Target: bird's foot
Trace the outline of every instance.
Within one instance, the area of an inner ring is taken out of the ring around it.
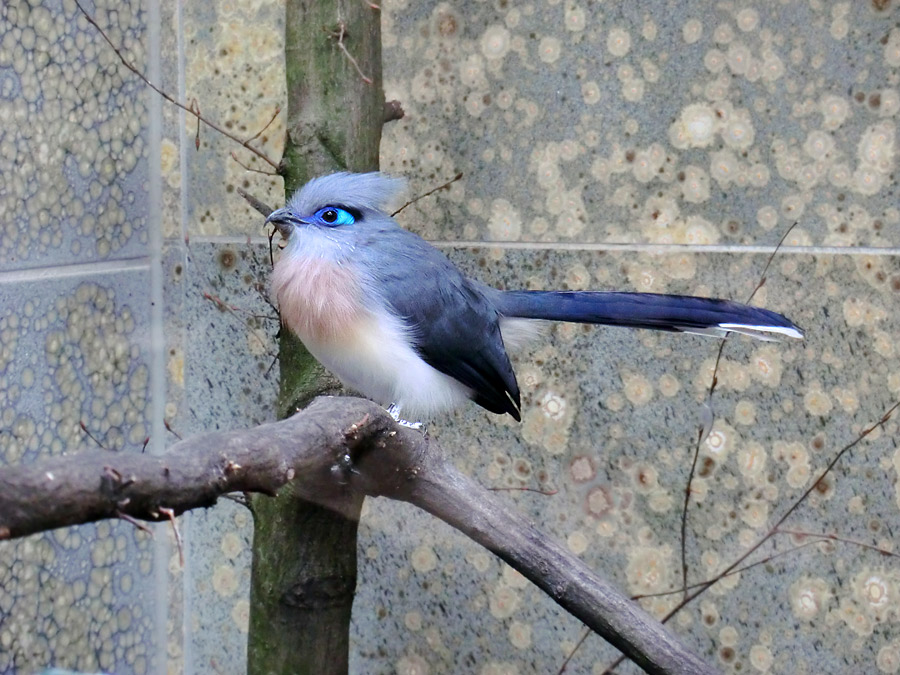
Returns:
[[[411,422],[401,418],[400,415],[400,406],[395,403],[391,403],[386,409],[389,415],[401,426],[427,434],[427,430],[424,424],[420,422]]]

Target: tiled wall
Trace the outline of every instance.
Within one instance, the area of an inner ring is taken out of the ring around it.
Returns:
[[[715,425],[702,446],[687,528],[690,581],[715,575],[755,543],[807,488],[833,456],[900,397],[897,350],[900,250],[896,133],[900,104],[900,11],[893,0],[714,2],[387,2],[383,18],[385,96],[401,100],[407,116],[384,129],[382,167],[410,179],[410,194],[421,194],[462,171],[461,181],[402,212],[400,223],[441,245],[462,268],[484,280],[505,287],[642,290],[746,298],[757,284],[772,247],[796,220],[755,301],[791,316],[808,334],[802,343],[727,342],[713,402]],[[274,205],[280,204],[281,180],[242,168],[268,170],[265,163],[148,92],[70,1],[0,4],[0,463],[22,462],[94,444],[80,425],[112,451],[158,452],[178,434],[251,425],[270,418],[277,381],[273,311],[264,300],[269,264],[259,217],[234,192],[238,186]],[[681,584],[680,509],[718,342],[702,338],[560,325],[515,358],[524,403],[522,425],[470,406],[428,425],[460,467],[493,487],[555,490],[552,496],[517,490],[503,493],[545,530],[632,594],[658,593]],[[251,519],[241,505],[226,503],[181,519],[185,559],[182,565],[169,527],[157,526],[151,539],[124,522],[82,527],[0,545],[0,672],[25,672],[49,665],[115,672],[244,672]],[[729,672],[896,672],[900,665],[900,569],[893,552],[900,485],[896,422],[890,421],[847,455],[783,528],[838,536],[836,540],[795,550],[722,581],[672,619],[674,629],[714,664]],[[581,635],[581,627],[515,573],[450,529],[405,505],[367,501],[360,531],[360,586],[354,610],[352,669],[361,673],[554,673]],[[236,3],[85,3],[124,56],[163,88],[244,139],[264,128],[284,98],[281,3],[261,0]],[[591,636],[569,665],[573,672],[600,672],[615,652]],[[262,151],[277,162],[284,127],[280,114],[259,138]],[[809,542],[780,533],[748,563]],[[679,595],[644,600],[649,610],[664,615]]]

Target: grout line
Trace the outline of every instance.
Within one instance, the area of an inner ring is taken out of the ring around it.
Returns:
[[[518,242],[429,240],[429,243],[438,248],[483,248],[512,250],[610,252],[634,252],[652,254],[691,253],[771,253],[776,245],[669,245],[629,243],[527,242]],[[781,246],[779,254],[828,255],[856,255],[892,256],[900,255],[900,247]],[[209,243],[239,245],[256,245],[269,243],[267,238],[258,236],[203,235],[191,237],[191,243]]]
[[[68,264],[56,266],[31,268],[18,270],[0,271],[0,283],[9,283],[30,282],[59,279],[81,276],[107,274],[140,270],[150,270],[152,259],[148,256],[141,257],[95,262]]]
[[[165,448],[164,414],[166,402],[165,321],[163,302],[164,295],[162,214],[160,210],[151,208],[148,220],[150,258],[144,262],[149,265],[150,318],[149,355],[150,370],[149,389],[150,398],[149,415],[150,453],[161,454]],[[153,543],[153,578],[156,594],[153,615],[153,662],[158,673],[164,671],[168,663],[168,611],[171,592],[169,586],[168,561],[171,554],[168,536],[158,536]],[[163,103],[161,98],[145,87],[144,93],[147,97],[148,197],[150,205],[160,204],[162,200],[161,156]],[[162,83],[161,13],[160,0],[148,0],[146,13],[148,75],[151,81]],[[157,525],[154,531],[160,535],[166,525]]]

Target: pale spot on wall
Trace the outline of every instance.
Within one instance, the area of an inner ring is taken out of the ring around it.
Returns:
[[[475,551],[467,554],[466,558],[467,562],[473,566],[480,573],[486,572],[491,563],[491,559],[489,555],[482,551]]]
[[[409,654],[397,660],[396,669],[397,675],[428,675],[431,671],[427,661],[422,657],[417,654]]]
[[[517,648],[522,650],[529,649],[532,644],[532,629],[530,624],[524,623],[517,621],[513,621],[510,625],[508,633],[511,644]]]
[[[222,553],[230,560],[234,559],[243,552],[244,548],[242,539],[234,532],[228,532],[223,536],[221,546]]]
[[[230,615],[232,620],[240,632],[245,634],[249,631],[250,608],[249,600],[241,599],[234,603]]]
[[[688,166],[683,170],[684,178],[682,182],[682,197],[686,202],[693,203],[701,203],[707,201],[710,196],[709,175],[702,169],[695,166]]]
[[[491,237],[499,241],[513,241],[517,240],[521,237],[522,223],[521,218],[517,210],[506,200],[501,198],[493,201],[491,209],[491,215],[488,226]]]
[[[423,625],[423,621],[421,613],[417,611],[409,611],[404,616],[404,624],[408,630],[415,632],[421,630]]]
[[[539,57],[541,61],[548,64],[552,64],[559,60],[561,52],[561,42],[557,38],[548,36],[543,38],[540,42],[538,50]]]
[[[804,405],[808,413],[814,415],[825,416],[832,410],[833,404],[829,395],[819,388],[812,388],[805,393],[804,398]]]
[[[564,20],[566,29],[573,32],[578,32],[584,30],[586,26],[586,16],[583,8],[576,5],[567,5],[565,11]]]
[[[519,595],[516,591],[508,586],[503,585],[495,588],[490,597],[490,612],[495,618],[500,619],[508,618],[514,614],[518,608],[520,600]]]
[[[433,548],[427,544],[421,544],[412,551],[410,560],[413,567],[417,572],[426,573],[434,570],[437,564],[437,557]]]
[[[694,44],[699,40],[703,32],[703,25],[698,19],[690,19],[682,26],[682,39],[688,44]]]
[[[224,597],[229,597],[237,590],[238,582],[234,567],[229,564],[217,566],[213,573],[212,580],[212,584],[215,592]]]
[[[607,49],[614,57],[623,57],[628,53],[631,47],[631,37],[628,31],[620,27],[615,27],[609,31],[607,39]]]
[[[767,459],[767,454],[765,448],[759,443],[753,442],[748,444],[737,453],[737,460],[739,469],[741,473],[745,478],[750,479],[761,476],[766,467]]]
[[[600,90],[598,84],[594,81],[587,81],[582,86],[582,94],[584,102],[589,105],[594,105],[600,101]]]
[[[652,593],[667,590],[674,570],[671,559],[673,551],[667,546],[659,547],[638,547],[629,552],[626,573],[629,591],[636,594]]]
[[[576,555],[581,555],[587,550],[589,541],[583,532],[579,531],[576,531],[569,534],[566,541],[568,547],[571,552]]]
[[[717,128],[716,115],[712,108],[706,104],[696,103],[688,106],[683,109],[678,119],[669,129],[669,140],[676,148],[683,149],[690,147],[707,147],[713,142]]]
[[[504,564],[502,570],[501,578],[503,583],[511,588],[520,589],[520,590],[526,588],[530,583],[528,579],[520,572],[507,564]]]
[[[506,55],[510,47],[510,33],[505,27],[498,25],[492,25],[484,31],[481,41],[481,49],[482,53],[486,58],[493,59],[501,59]]]
[[[623,385],[623,391],[626,398],[635,406],[641,406],[646,404],[653,399],[653,386],[644,375],[635,372],[625,371],[620,375]]]
[[[669,397],[675,396],[677,394],[681,387],[680,383],[677,378],[668,373],[664,373],[658,380],[658,386],[660,391],[664,396]]]
[[[755,8],[747,7],[738,11],[736,15],[736,23],[739,29],[744,32],[750,32],[756,29],[759,23],[759,15]]]
[[[770,670],[774,662],[773,654],[769,648],[760,644],[752,646],[749,653],[750,663],[757,671],[765,673]]]

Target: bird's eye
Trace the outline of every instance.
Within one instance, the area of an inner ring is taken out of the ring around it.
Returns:
[[[343,225],[350,225],[354,223],[356,219],[350,212],[343,208],[332,206],[328,206],[316,212],[315,217],[321,222],[325,224],[334,226]]]

